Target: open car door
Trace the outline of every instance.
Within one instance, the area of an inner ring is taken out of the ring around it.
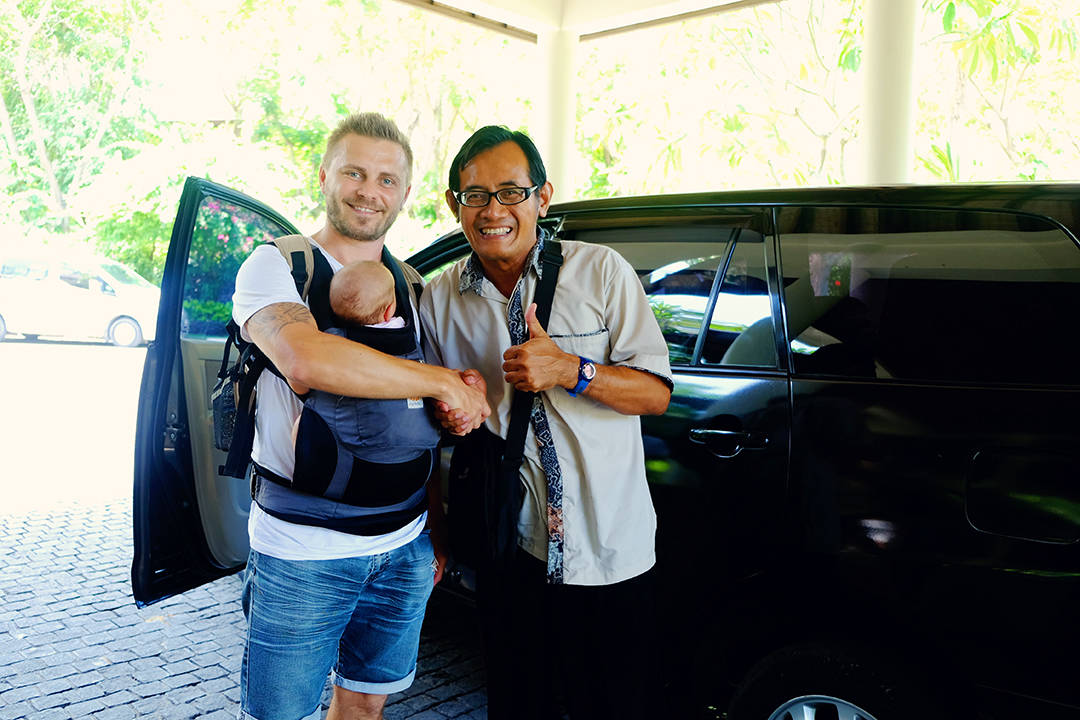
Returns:
[[[251,499],[246,481],[217,474],[226,454],[214,448],[210,394],[220,367],[235,278],[239,266],[257,244],[299,231],[278,213],[243,194],[205,180],[188,177],[174,224],[162,282],[156,340],[148,346],[141,384],[136,433],[134,474],[132,591],[136,604],[142,607],[242,569],[248,555],[247,518]]]

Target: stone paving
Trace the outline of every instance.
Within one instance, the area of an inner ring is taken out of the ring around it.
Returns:
[[[0,720],[62,720],[80,718],[122,719],[140,718],[225,720],[236,716],[244,621],[239,604],[240,577],[228,577],[143,609],[136,608],[130,594],[131,502],[115,501],[62,505],[50,509],[11,513],[0,507]],[[389,697],[385,720],[440,720],[444,718],[487,718],[474,610],[456,599],[436,591],[422,635],[417,682],[407,691]]]

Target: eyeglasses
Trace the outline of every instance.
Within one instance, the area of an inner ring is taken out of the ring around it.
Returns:
[[[514,205],[525,202],[539,186],[535,185],[527,188],[517,187],[509,187],[503,188],[493,193],[479,190],[469,190],[452,193],[460,204],[469,207],[484,207],[488,205],[493,195],[500,205]]]

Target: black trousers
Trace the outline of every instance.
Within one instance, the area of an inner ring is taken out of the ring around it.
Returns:
[[[655,630],[655,591],[652,571],[614,585],[600,586],[547,585],[544,563],[519,550],[510,567],[502,572],[482,571],[477,576],[477,600],[481,618],[488,685],[488,716],[490,720],[549,720],[562,717],[564,709],[572,720],[631,720],[648,717],[661,683],[658,673]]]

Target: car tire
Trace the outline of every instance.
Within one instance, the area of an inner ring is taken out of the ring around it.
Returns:
[[[933,696],[925,691],[911,674],[883,658],[822,645],[805,645],[786,648],[768,656],[754,667],[732,697],[727,716],[730,720],[800,720],[806,716],[852,718],[859,720],[903,720],[916,717],[922,720],[938,720],[945,717]]]
[[[143,344],[143,336],[141,328],[137,321],[129,317],[124,316],[117,318],[110,323],[107,333],[107,339],[111,344],[124,347],[133,347]]]

